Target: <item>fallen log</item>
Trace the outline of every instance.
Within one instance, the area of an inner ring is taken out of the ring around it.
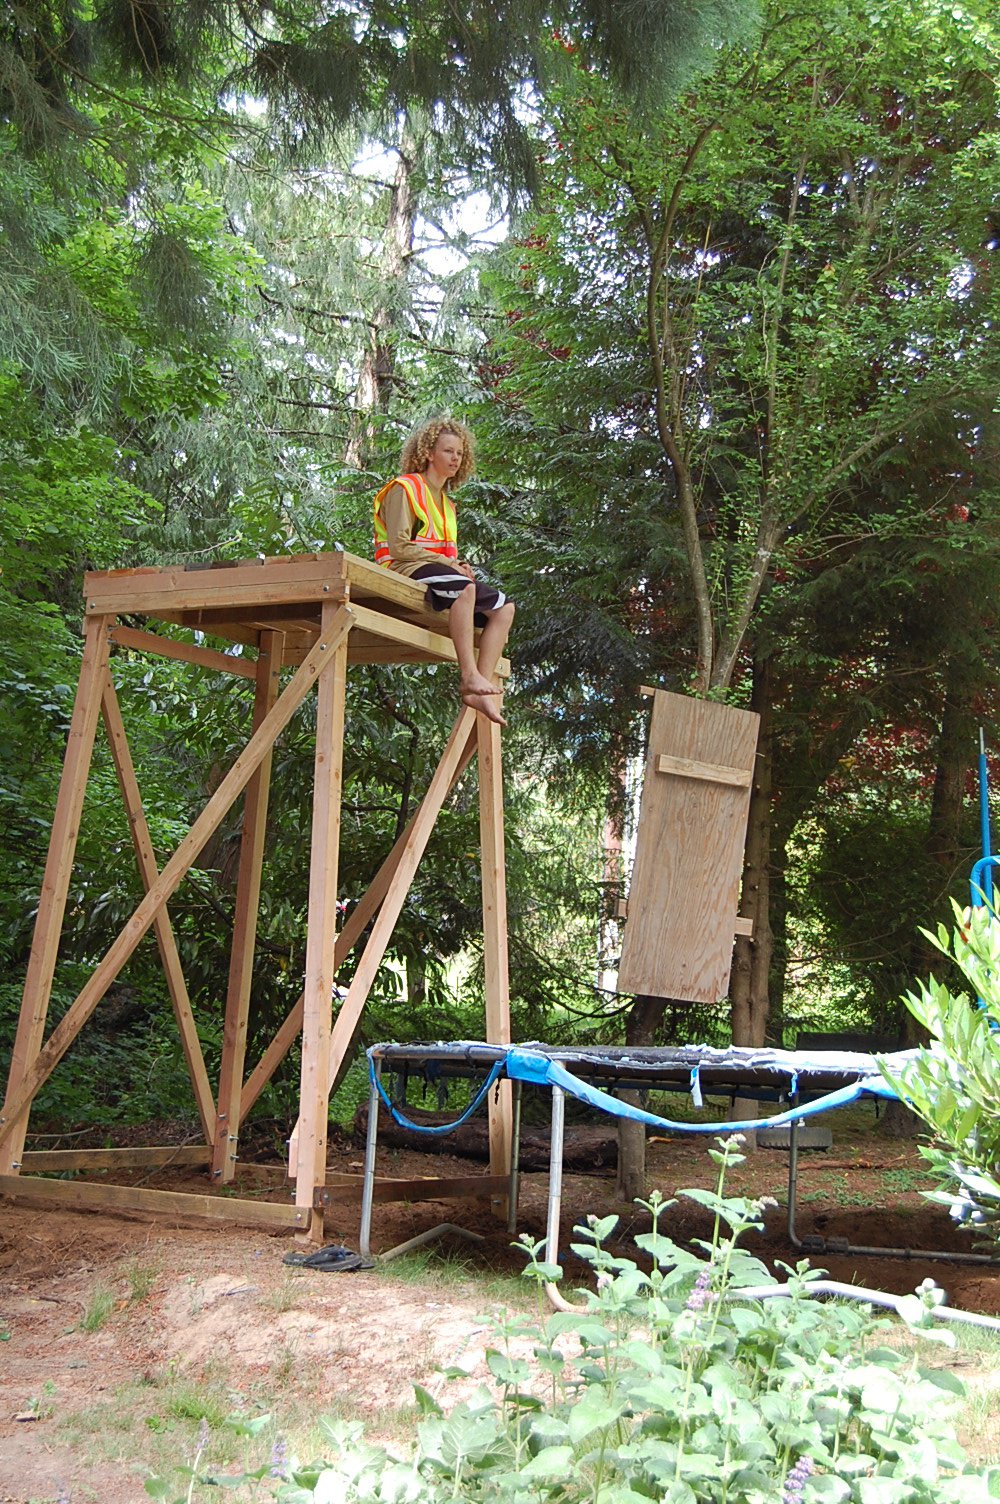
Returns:
[[[378,1125],[378,1142],[391,1147],[406,1148],[425,1153],[449,1154],[485,1162],[489,1160],[488,1128],[485,1112],[445,1135],[432,1135],[402,1127],[380,1105]],[[565,1131],[563,1165],[565,1170],[582,1172],[617,1168],[617,1134],[601,1127],[583,1126],[567,1126]],[[547,1171],[549,1165],[549,1135],[547,1130],[522,1126],[520,1141],[520,1164],[522,1169]],[[454,1120],[455,1114],[429,1111],[407,1106],[404,1113],[412,1122],[430,1126],[439,1126]],[[367,1133],[368,1105],[363,1103],[355,1112],[354,1127],[356,1138],[363,1143]]]

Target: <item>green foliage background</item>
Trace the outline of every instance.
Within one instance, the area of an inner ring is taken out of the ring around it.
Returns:
[[[198,4],[8,7],[0,21],[0,810],[0,1040],[12,1041],[78,665],[83,571],[339,547],[368,554],[370,500],[412,420],[446,407],[470,419],[480,440],[480,470],[461,498],[466,552],[508,584],[519,605],[506,766],[512,1000],[520,1037],[621,1039],[629,1000],[598,988],[598,944],[619,879],[604,868],[602,833],[625,812],[623,771],[643,750],[640,683],[696,688],[706,652],[730,666],[701,689],[768,709],[771,1033],[777,1041],[836,1012],[883,1034],[900,1030],[899,987],[927,962],[915,925],[958,890],[976,838],[969,777],[977,722],[996,740],[996,468],[997,26],[991,7],[891,0],[799,10],[706,5],[505,4],[457,24],[450,6],[343,6]],[[365,1036],[474,1036],[481,1028],[474,775],[439,824],[374,996]],[[370,668],[352,675],[340,889],[347,904],[363,890],[425,786],[453,710],[448,675]],[[118,650],[114,665],[159,860],[168,856],[247,734],[250,702],[229,680]],[[154,945],[148,939],[36,1105],[46,1123],[184,1114],[187,1099]],[[302,971],[313,727],[307,705],[279,745],[252,1000],[251,1057],[297,993]],[[141,894],[111,766],[102,748],[87,797],[51,1014],[56,1019]],[[170,905],[211,1071],[217,1058],[240,825],[237,808]],[[669,1011],[669,1042],[725,1033],[725,1005]],[[259,1104],[280,1129],[293,1107],[294,1057]]]

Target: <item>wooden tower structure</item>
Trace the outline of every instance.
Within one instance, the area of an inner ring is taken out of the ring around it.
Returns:
[[[475,755],[479,763],[487,1042],[510,1043],[500,727],[462,707],[422,802],[339,935],[335,934],[347,674],[353,664],[453,663],[455,651],[417,583],[341,551],[198,568],[151,568],[87,574],[84,650],[0,1127],[0,1193],[48,1205],[114,1207],[288,1228],[321,1243],[325,1206],[343,1196],[354,1201],[361,1191],[328,1183],[326,1160],[329,1096],[443,802]],[[82,1030],[140,942],[151,928],[155,933],[204,1135],[203,1146],[80,1152],[23,1153],[32,1100]],[[252,735],[165,866],[157,866],[111,668],[114,646],[181,660],[254,682]],[[247,1026],[273,747],[295,712],[315,688],[317,720],[304,987],[299,999],[252,1070],[246,1074]],[[145,895],[62,1019],[46,1038],[47,1013],[97,726],[102,716],[123,797]],[[300,1032],[302,1047],[299,1123],[294,1138],[294,1205],[80,1182],[33,1179],[26,1171],[204,1162],[217,1185],[233,1179],[241,1123]],[[168,911],[169,900],[240,794],[245,798],[219,1081],[212,1091]],[[510,1104],[504,1089],[490,1105],[490,1190],[500,1211],[510,1158]],[[337,969],[370,924],[370,934],[335,1020],[331,1001]],[[240,647],[238,653],[205,646],[200,634]],[[181,636],[149,629],[158,622],[189,629]],[[146,629],[120,624],[121,615],[146,617]],[[488,1186],[481,1176],[470,1178],[469,1192]]]

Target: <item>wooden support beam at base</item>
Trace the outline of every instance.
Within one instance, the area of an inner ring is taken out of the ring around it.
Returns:
[[[466,1176],[405,1178],[375,1177],[373,1198],[374,1202],[431,1201],[453,1199],[506,1197],[509,1191],[509,1179],[505,1176],[479,1174]],[[363,1192],[363,1177],[331,1174],[323,1187],[317,1189],[314,1198],[323,1205],[360,1204]]]
[[[205,1143],[169,1146],[67,1149],[27,1151],[22,1154],[20,1164],[21,1171],[38,1173],[129,1168],[159,1168],[203,1166],[211,1162],[211,1149]]]
[[[177,1220],[198,1219],[228,1225],[308,1231],[312,1212],[286,1203],[258,1202],[208,1194],[185,1193],[75,1181],[37,1179],[31,1176],[3,1175],[0,1179],[0,1196],[25,1204],[47,1209],[130,1212]]]

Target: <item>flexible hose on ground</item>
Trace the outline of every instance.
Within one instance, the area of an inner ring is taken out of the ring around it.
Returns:
[[[737,1300],[757,1300],[805,1295],[810,1298],[822,1295],[858,1301],[891,1309],[902,1318],[901,1302],[912,1297],[902,1297],[890,1293],[830,1280],[817,1280],[794,1289],[788,1283],[730,1289],[726,1298]],[[973,1325],[1000,1332],[1000,1319],[941,1305],[930,1309],[930,1313],[934,1318],[955,1323]],[[554,1283],[548,1281],[544,1287],[549,1300],[557,1311],[583,1313],[590,1308],[568,1302]]]

